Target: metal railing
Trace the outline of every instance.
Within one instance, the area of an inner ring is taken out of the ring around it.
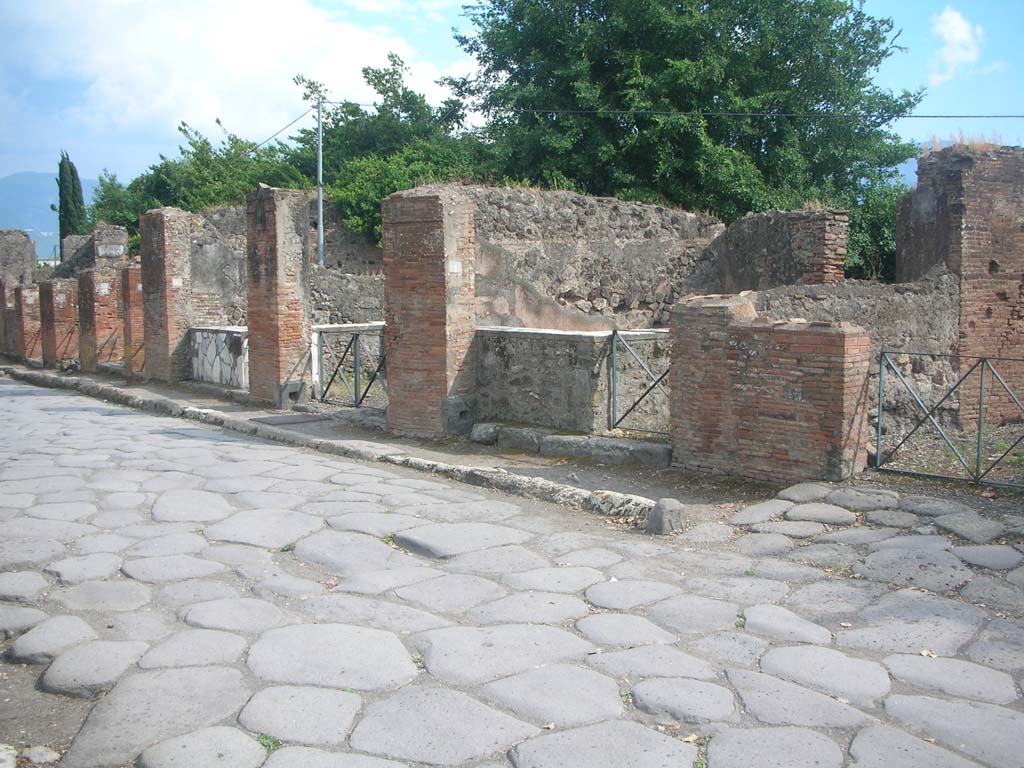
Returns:
[[[670,368],[659,374],[655,374],[648,365],[618,331],[614,330],[611,334],[609,356],[609,396],[608,417],[609,431],[618,428],[630,429],[631,431],[662,435],[669,435],[668,431],[644,429],[629,427],[622,427],[623,422],[653,393],[658,391],[667,398],[669,393],[664,384],[668,376]],[[619,416],[619,349],[620,345],[639,366],[650,383],[641,395],[633,400]]]
[[[383,333],[384,322],[371,323],[313,326],[312,358],[316,398],[325,403],[337,383],[347,394],[336,400],[356,408],[363,406],[375,385],[378,389],[373,392],[386,402],[387,391],[386,372],[386,356]],[[365,341],[371,341],[369,348]]]
[[[1020,413],[1019,419],[1024,419],[1024,405],[993,363],[1024,363],[1021,358],[957,357],[960,362],[972,362],[968,368],[937,402],[929,406],[892,360],[893,355],[911,357],[953,360],[951,356],[922,353],[890,353],[882,350],[879,359],[878,407],[878,422],[876,440],[876,466],[879,470],[921,477],[944,479],[968,479],[975,483],[1024,489],[1024,476],[1020,482],[1003,482],[990,479],[991,473],[1024,442],[1024,426],[1012,442],[997,443],[995,458],[987,457],[985,421],[987,400],[993,395],[986,395],[986,386],[999,386]],[[919,430],[926,425],[934,430],[967,476],[914,470],[886,466]],[[912,427],[891,450],[883,450],[885,399],[885,384],[887,371],[894,375],[921,414]],[[944,428],[937,417],[939,410],[950,401],[976,373],[978,381],[976,404],[977,413],[968,410],[968,419],[963,418],[964,401],[959,402],[957,413],[961,424],[976,418],[975,434],[970,441],[973,452],[957,446],[950,425]],[[1003,416],[1004,423],[1013,420]]]

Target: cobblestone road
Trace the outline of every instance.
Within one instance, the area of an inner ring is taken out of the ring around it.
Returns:
[[[62,766],[369,768],[422,765],[611,768],[772,768],[1024,766],[1024,723],[1020,689],[1024,660],[1022,517],[986,517],[949,501],[811,485],[797,486],[724,522],[703,524],[671,539],[653,539],[589,517],[375,465],[351,462],[0,380],[0,627],[7,673],[0,677],[0,739],[36,761],[56,760],[47,747],[63,752]],[[88,716],[69,745],[52,729],[25,722],[43,697],[47,720]],[[46,694],[17,686],[28,669]]]

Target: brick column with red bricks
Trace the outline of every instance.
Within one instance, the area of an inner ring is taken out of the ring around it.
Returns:
[[[118,270],[102,269],[83,271],[78,277],[79,336],[79,359],[81,370],[87,372],[95,372],[100,364],[121,364],[123,360],[123,322],[120,303],[120,274]]]
[[[142,280],[144,299],[144,336],[147,379],[172,383],[190,377],[189,330],[192,324],[191,281],[191,239],[193,215],[175,208],[161,208],[148,211],[140,217],[140,241]]]
[[[123,358],[124,374],[129,381],[140,379],[145,367],[144,318],[144,297],[141,266],[132,266],[121,269],[119,277],[119,294],[120,312],[123,323]]]
[[[11,301],[13,292],[8,286],[5,280],[0,277],[0,354],[9,355],[13,354],[13,333],[12,323],[8,313],[9,301]],[[13,307],[13,303],[9,306]]]
[[[430,436],[467,432],[473,419],[466,397],[471,388],[472,367],[468,363],[475,326],[475,233],[473,201],[456,192],[425,189],[393,194],[383,202],[383,252],[385,276],[385,338],[387,357],[389,430],[399,434]]]
[[[744,296],[707,296],[684,300],[673,313],[670,412],[674,465],[688,469],[776,482],[844,479],[863,469],[866,459],[867,424],[866,419],[867,377],[870,364],[868,332],[846,323],[758,320],[750,300]]]
[[[284,407],[307,400],[311,391],[310,360],[311,329],[309,244],[311,229],[309,214],[310,196],[308,192],[262,187],[247,197],[247,275],[249,362],[249,387],[253,398]]]
[[[78,329],[79,317],[77,297],[78,284],[76,279],[61,279],[39,283],[39,304],[41,328],[41,348],[44,367],[56,368],[63,362],[77,359],[79,351],[78,346]]]
[[[41,360],[41,329],[39,309],[39,292],[38,285],[17,285],[14,290],[14,356],[23,360]]]

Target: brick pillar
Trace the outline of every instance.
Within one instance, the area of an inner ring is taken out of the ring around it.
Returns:
[[[140,378],[145,366],[144,321],[144,298],[141,267],[133,266],[121,269],[119,278],[120,298],[119,296],[120,312],[123,324],[123,363],[125,376],[130,381]]]
[[[310,265],[307,253],[310,236],[309,193],[262,186],[247,197],[247,273],[249,360],[249,384],[252,397],[284,407],[307,400],[311,389],[310,366],[311,323],[310,300]]]
[[[10,342],[10,333],[8,317],[7,318],[8,299],[9,291],[5,280],[0,277],[0,354],[8,355],[12,354]]]
[[[818,479],[842,480],[863,469],[866,459],[867,376],[870,363],[869,336],[865,330],[846,323],[808,323],[804,321],[759,321],[747,296],[713,296],[690,299],[678,304],[673,314],[670,410],[674,465],[689,469],[777,482]]]
[[[191,237],[194,215],[175,208],[162,208],[149,211],[140,217],[140,239],[142,283],[144,298],[144,336],[147,379],[168,382],[188,379],[190,372],[189,330],[192,324],[191,280]]]
[[[120,304],[120,275],[118,270],[88,270],[79,274],[78,281],[79,328],[79,359],[81,370],[87,372],[95,372],[100,364],[121,364],[123,359],[123,321]]]
[[[15,287],[15,345],[14,350],[15,356],[23,360],[36,359],[41,359],[41,329],[39,309],[39,292],[38,285],[20,285]]]
[[[389,429],[399,434],[434,436],[468,431],[473,421],[467,396],[471,390],[472,366],[467,364],[475,327],[475,230],[473,201],[456,192],[424,190],[393,194],[383,202],[383,251],[385,278],[385,336],[389,401],[387,414]]]
[[[61,362],[76,359],[78,354],[78,324],[77,279],[62,279],[39,283],[39,300],[41,331],[41,344],[43,363],[45,367],[57,367]]]

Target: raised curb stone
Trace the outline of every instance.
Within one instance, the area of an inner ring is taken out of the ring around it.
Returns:
[[[440,688],[406,688],[386,699],[370,705],[351,735],[350,742],[353,748],[391,758],[446,766],[459,764],[503,750],[537,733],[536,728],[486,706],[461,692]]]

